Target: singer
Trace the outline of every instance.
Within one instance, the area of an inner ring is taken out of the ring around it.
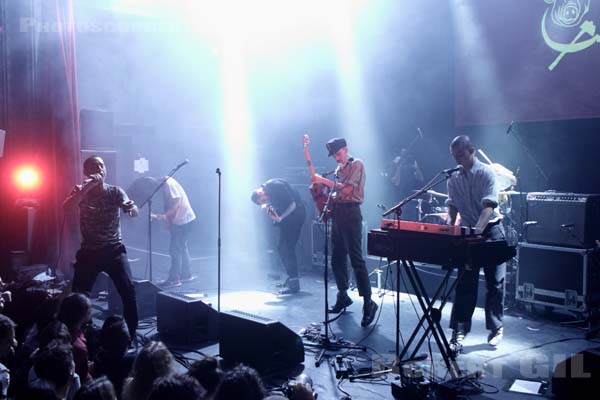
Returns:
[[[332,268],[335,278],[338,291],[336,303],[329,311],[337,314],[353,303],[347,292],[349,286],[347,268],[347,257],[349,256],[356,279],[359,294],[364,300],[361,326],[365,327],[373,322],[378,306],[371,298],[371,288],[365,261],[362,255],[362,217],[360,206],[364,200],[365,171],[363,162],[350,156],[345,138],[333,138],[327,144],[328,155],[334,157],[338,165],[336,183],[317,174],[312,178],[313,182],[324,184],[334,191],[332,218]]]
[[[457,164],[464,167],[458,171],[453,173],[447,183],[448,191],[448,198],[446,202],[448,209],[450,225],[455,225],[459,213],[463,225],[474,227],[479,231],[483,231],[491,218],[497,217],[498,197],[499,190],[494,173],[491,167],[479,161],[475,156],[475,149],[468,136],[462,135],[454,138],[450,146],[450,152]],[[490,332],[488,336],[488,343],[492,346],[497,346],[503,337],[504,282],[506,271],[505,263],[499,265],[483,266],[473,266],[464,272],[456,287],[455,294],[455,301],[452,309],[450,327],[453,331],[450,345],[458,354],[462,349],[462,342],[471,329],[471,321],[476,304],[479,279],[479,269],[483,267],[485,276],[486,288],[485,313],[486,321],[486,327]],[[501,239],[505,236],[501,225],[495,225],[488,233],[488,239]]]
[[[183,282],[192,281],[194,277],[191,272],[191,266],[188,245],[188,241],[196,216],[185,191],[179,182],[172,177],[156,178],[150,177],[156,188],[163,180],[166,180],[162,189],[165,214],[152,214],[151,219],[164,221],[170,233],[170,240],[169,251],[171,262],[168,278],[164,281],[157,284],[164,288],[181,286]],[[186,160],[176,167],[179,168],[189,161]]]
[[[84,175],[89,178],[81,185],[76,185],[63,204],[66,209],[78,206],[80,213],[80,227],[82,239],[81,246],[76,255],[72,291],[88,295],[100,271],[106,272],[112,280],[122,300],[124,317],[126,321],[131,338],[135,338],[138,320],[135,290],[130,277],[131,273],[125,246],[122,242],[120,226],[120,209],[133,217],[138,216],[138,210],[134,202],[130,200],[124,190],[119,187],[111,185],[105,183],[106,169],[104,162],[101,157],[93,156],[85,160],[83,166]]]
[[[280,232],[277,248],[280,259],[287,272],[288,277],[278,294],[291,294],[298,293],[300,289],[296,248],[306,216],[305,206],[299,194],[289,183],[282,179],[277,178],[268,180],[252,192],[251,200],[256,204],[261,206],[266,211],[268,216],[274,221],[274,226],[279,228]]]

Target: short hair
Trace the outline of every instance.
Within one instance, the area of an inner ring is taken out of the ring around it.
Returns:
[[[89,157],[84,161],[83,165],[83,169],[84,175],[89,175],[90,169],[95,165],[97,161],[103,161],[101,157],[96,155],[94,155]]]
[[[79,388],[74,397],[74,400],[112,400],[117,399],[113,384],[106,377],[102,376]]]
[[[154,382],[152,389],[148,398],[148,400],[195,400],[203,398],[206,396],[206,391],[196,379],[186,374],[180,374],[161,378]]]
[[[203,359],[194,361],[186,373],[196,379],[206,390],[208,395],[212,395],[215,391],[223,378],[223,371],[218,367],[218,363],[216,359],[212,357],[207,357]]]
[[[256,370],[250,367],[244,365],[240,365],[227,372],[218,389],[215,395],[216,400],[238,399],[239,400],[262,400],[266,395],[266,391],[263,385],[262,380]]]
[[[39,378],[44,379],[54,384],[56,388],[62,388],[68,383],[73,371],[73,360],[72,347],[69,345],[53,343],[39,351],[34,358],[34,371]]]
[[[8,317],[2,314],[0,314],[0,339],[1,339],[5,338],[8,334],[12,332],[14,333],[15,326],[16,326],[14,322]]]
[[[455,137],[452,141],[450,145],[451,148],[456,148],[473,149],[475,148],[472,143],[470,137],[466,135],[460,135]]]
[[[99,335],[100,345],[102,349],[109,353],[122,355],[126,352],[131,339],[127,325],[123,317],[119,315],[111,315],[104,322]]]

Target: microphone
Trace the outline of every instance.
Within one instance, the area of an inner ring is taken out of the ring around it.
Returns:
[[[511,121],[506,131],[506,135],[508,135],[512,129],[514,122],[515,121]]]
[[[538,223],[538,221],[527,221],[523,222],[523,227],[531,226],[533,225],[537,225]]]
[[[567,228],[572,228],[576,225],[573,223],[570,223],[566,224],[561,224],[560,227],[564,229]]]
[[[463,169],[463,166],[461,165],[457,165],[456,167],[448,169],[443,170],[442,173],[449,174],[451,174],[455,172],[459,171]]]
[[[189,163],[189,159],[186,158],[186,159],[179,164],[177,165],[175,169],[178,169],[184,166]]]
[[[422,138],[423,140],[423,135],[421,130],[418,126],[417,128],[418,134],[421,140]]]
[[[88,178],[83,181],[81,186],[81,190],[83,190],[87,187],[94,184],[95,183],[99,181],[99,180],[92,178]]]

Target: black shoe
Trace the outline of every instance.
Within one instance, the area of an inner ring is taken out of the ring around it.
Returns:
[[[371,324],[373,321],[375,317],[378,306],[373,300],[369,300],[363,307],[363,316],[361,322],[361,327],[365,327]]]
[[[281,295],[294,294],[299,292],[300,290],[299,279],[297,278],[292,278],[287,280],[285,285],[278,293]]]
[[[463,331],[459,330],[453,330],[451,339],[449,343],[450,350],[456,355],[457,355],[463,352],[463,342],[467,334]]]
[[[488,344],[489,344],[494,347],[497,347],[501,341],[503,337],[503,327],[501,327],[496,330],[491,331],[487,338]]]
[[[282,283],[277,283],[275,286],[279,289],[283,289],[287,287],[290,280],[290,278],[288,278]]]
[[[350,306],[353,302],[351,298],[345,293],[338,292],[336,302],[334,306],[327,311],[330,313],[339,313],[343,311],[346,307]]]

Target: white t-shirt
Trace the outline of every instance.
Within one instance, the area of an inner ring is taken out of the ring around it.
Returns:
[[[196,216],[190,204],[188,197],[183,188],[175,179],[171,177],[166,182],[164,186],[164,192],[165,210],[171,209],[174,199],[181,199],[180,205],[177,209],[171,222],[175,225],[184,225],[194,220]]]

